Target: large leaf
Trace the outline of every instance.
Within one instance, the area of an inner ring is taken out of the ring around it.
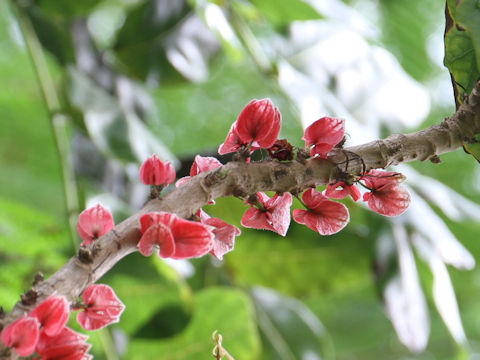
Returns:
[[[190,360],[207,359],[212,357],[211,353],[214,346],[212,339],[212,334],[216,329],[223,336],[223,347],[236,359],[254,360],[258,358],[260,347],[259,337],[255,326],[253,307],[248,296],[239,290],[224,288],[208,288],[195,295],[195,305],[192,319],[183,333],[171,339],[134,339],[129,345],[127,358],[136,360],[161,358],[163,360],[171,360],[175,359]]]
[[[262,359],[295,360],[313,360],[322,358],[322,349],[323,345],[322,340],[325,334],[323,326],[318,318],[300,301],[280,294],[270,289],[257,287],[252,290],[252,296],[255,302],[257,314],[257,321],[262,335],[264,348],[263,352]]]
[[[125,73],[129,74],[144,80],[148,80],[154,83],[177,80],[181,79],[179,73],[193,81],[204,80],[208,72],[208,58],[216,51],[217,46],[213,36],[191,10],[185,1],[151,0],[142,3],[128,14],[124,23],[118,34],[114,49]]]
[[[66,261],[67,257],[63,253],[71,243],[67,233],[52,217],[22,205],[4,200],[0,198],[0,283],[2,287],[0,294],[0,305],[9,310],[19,299],[20,294],[31,287],[34,276],[37,271],[43,272],[46,276],[54,272]]]
[[[446,14],[445,47],[445,56],[444,63],[449,68],[455,93],[455,100],[458,107],[463,101],[464,95],[469,94],[475,83],[480,77],[480,9],[476,0],[464,0],[455,4],[452,2],[447,3]]]
[[[282,0],[280,5],[277,0],[252,0],[251,2],[257,7],[268,22],[277,27],[282,27],[287,25],[294,21],[301,20],[315,20],[321,18],[320,14],[307,3],[301,0]]]

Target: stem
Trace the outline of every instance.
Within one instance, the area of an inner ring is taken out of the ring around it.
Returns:
[[[78,245],[76,233],[76,227],[78,212],[78,196],[74,170],[70,154],[69,118],[66,114],[62,113],[62,109],[54,82],[49,71],[45,56],[41,45],[29,19],[23,12],[21,7],[16,1],[11,1],[13,12],[16,17],[24,39],[28,53],[31,59],[34,70],[38,79],[39,86],[49,114],[50,122],[54,136],[56,149],[58,154],[62,175],[65,200],[68,217],[70,236],[75,251],[78,250]]]

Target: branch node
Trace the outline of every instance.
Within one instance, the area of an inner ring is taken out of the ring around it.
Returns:
[[[37,290],[33,288],[21,295],[21,302],[23,305],[30,306],[36,303],[38,296],[39,295]]]
[[[78,252],[78,258],[80,262],[85,264],[89,264],[93,263],[93,258],[94,256],[91,250],[90,249],[81,247]]]
[[[39,284],[40,282],[44,281],[44,277],[43,273],[39,272],[38,271],[35,275],[34,280],[32,285],[35,286]]]
[[[434,155],[429,158],[429,159],[432,163],[437,164],[441,163],[441,160],[438,155]]]

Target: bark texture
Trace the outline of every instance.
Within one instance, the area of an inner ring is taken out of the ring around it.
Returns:
[[[330,153],[328,160],[310,159],[289,162],[265,161],[247,164],[243,162],[231,162],[217,169],[197,175],[162,199],[151,200],[139,211],[118,225],[111,231],[87,247],[80,250],[79,254],[68,261],[61,269],[46,280],[40,281],[22,296],[24,300],[18,302],[10,313],[0,320],[0,327],[4,326],[28,312],[37,304],[54,292],[65,297],[70,301],[75,301],[86,287],[94,283],[113,267],[117,262],[127,255],[137,250],[137,244],[141,236],[139,219],[141,215],[154,211],[164,211],[174,213],[181,217],[188,218],[211,200],[226,196],[246,197],[260,191],[269,191],[298,193],[307,188],[353,177],[374,168],[383,168],[404,162],[428,160],[439,163],[438,155],[452,151],[473,140],[474,136],[480,132],[480,82],[477,83],[473,91],[452,117],[446,119],[441,123],[421,131],[409,134],[394,134],[384,139],[345,149],[336,149]],[[14,352],[8,352],[0,342],[0,359],[15,359]]]

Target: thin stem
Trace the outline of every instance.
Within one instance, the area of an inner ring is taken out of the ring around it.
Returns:
[[[101,343],[104,350],[104,353],[107,360],[119,360],[120,358],[116,349],[114,345],[110,330],[107,328],[106,328],[99,330],[97,333],[99,337]]]
[[[69,118],[66,114],[62,113],[62,109],[53,78],[51,77],[43,50],[33,27],[28,17],[24,14],[20,5],[16,1],[11,1],[13,11],[16,17],[25,41],[26,47],[32,62],[34,70],[37,76],[39,85],[48,111],[62,173],[64,192],[68,218],[71,241],[75,250],[78,250],[78,243],[76,240],[76,225],[78,213],[78,198],[76,180],[70,154],[71,154],[69,128]]]

